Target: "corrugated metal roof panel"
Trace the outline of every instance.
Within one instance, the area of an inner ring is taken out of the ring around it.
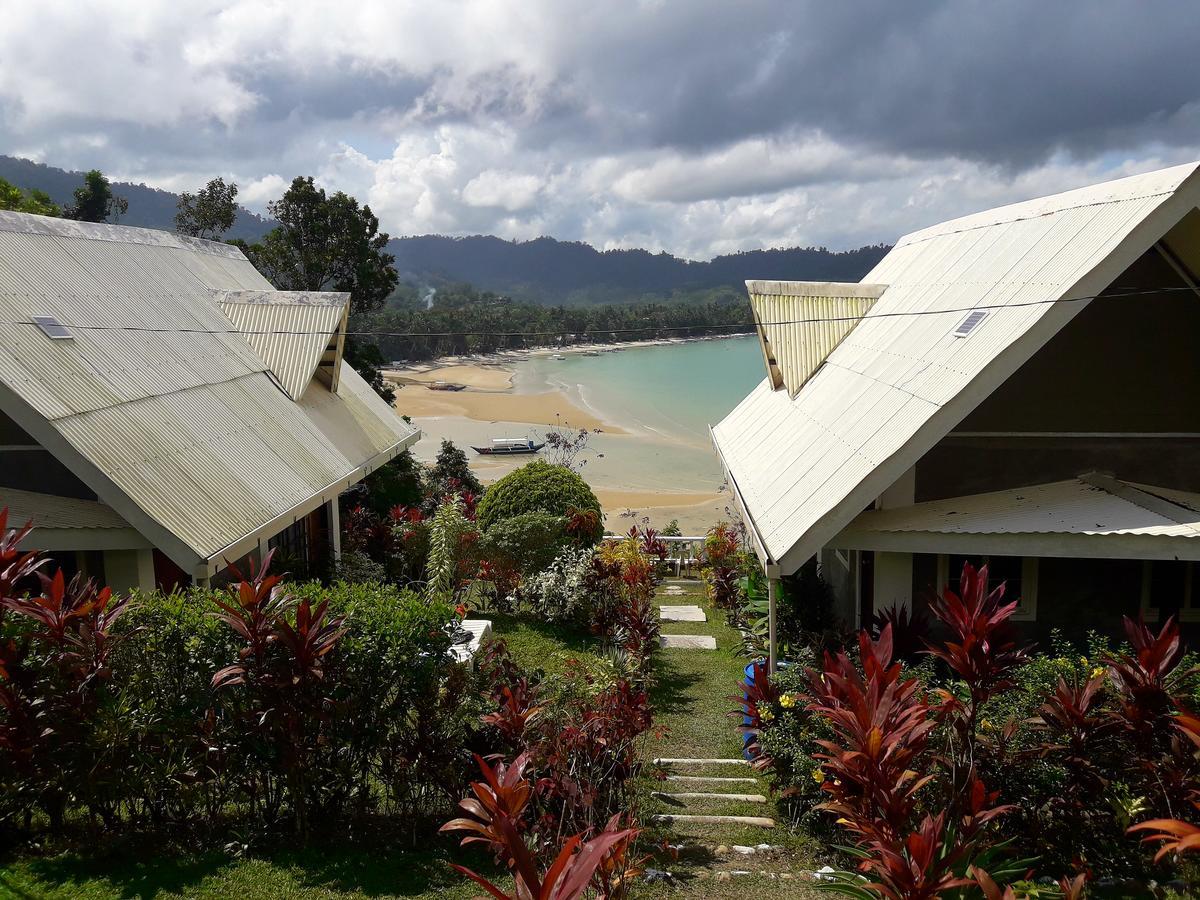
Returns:
[[[8,507],[9,513],[8,523],[10,527],[19,527],[32,519],[37,528],[66,529],[126,529],[132,527],[119,514],[107,505],[97,501],[51,495],[0,486],[0,508]]]
[[[863,284],[888,285],[884,294],[827,357],[824,364],[792,400],[763,381],[712,433],[767,553],[788,572],[794,570],[898,477],[1087,303],[1056,301],[1100,292],[1200,199],[1195,163],[965,217],[908,235],[863,279]],[[964,339],[952,334],[967,310],[989,306],[988,316]]]
[[[1079,479],[921,503],[899,508],[865,512],[856,517],[850,527],[857,532],[916,532],[989,535],[1031,534],[1142,535],[1200,538],[1200,514],[1180,507],[1182,522],[1146,508]],[[1160,493],[1163,489],[1146,486],[1140,489],[1153,494]]]

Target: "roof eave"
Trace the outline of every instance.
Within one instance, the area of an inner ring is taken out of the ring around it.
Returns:
[[[385,450],[380,452],[346,475],[317,492],[280,515],[276,516],[202,560],[191,569],[196,577],[207,578],[241,558],[256,548],[261,540],[270,538],[339,495],[374,471],[393,459],[420,439],[422,432],[416,430]]]

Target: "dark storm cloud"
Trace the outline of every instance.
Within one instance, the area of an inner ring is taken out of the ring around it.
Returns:
[[[237,0],[193,8],[149,0],[82,8],[65,0],[14,8],[0,34],[0,152],[24,153],[58,165],[104,169],[171,188],[194,187],[215,173],[236,175],[259,207],[295,174],[308,173],[369,199],[393,232],[482,230],[521,238],[547,232],[614,245],[640,243],[698,254],[784,242],[850,243],[893,238],[904,229],[984,206],[1200,156],[1200,20],[1192,3],[1101,0],[1086,2],[884,0],[630,0],[601,5],[567,0],[462,0],[452,3],[374,2],[276,5]]]

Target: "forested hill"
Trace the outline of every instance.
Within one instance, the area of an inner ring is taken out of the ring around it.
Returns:
[[[585,243],[562,241],[547,237],[517,243],[492,236],[455,237],[428,235],[395,238],[388,244],[402,277],[424,291],[463,283],[529,303],[572,306],[592,304],[716,299],[716,295],[743,294],[745,279],[859,281],[890,248],[880,245],[836,253],[822,248],[792,248],[751,251],[720,256],[706,262],[690,261],[668,254],[635,249],[601,251]],[[0,156],[0,177],[21,188],[44,190],[59,205],[71,203],[73,190],[82,183],[83,174],[12,157]],[[113,191],[128,200],[128,211],[120,223],[173,231],[178,195],[144,185],[114,182]],[[255,241],[274,225],[270,220],[242,209],[228,237]]]
[[[14,157],[0,156],[0,177],[23,189],[39,189],[45,191],[61,207],[72,202],[74,190],[82,184],[85,173],[65,170]],[[141,184],[113,182],[114,193],[128,200],[128,213],[121,217],[120,224],[173,231],[178,195]],[[270,221],[241,207],[234,228],[225,236],[252,241],[260,238],[273,226]]]
[[[404,278],[418,283],[467,282],[482,290],[505,294],[528,302],[576,304],[664,299],[676,294],[693,294],[716,288],[733,288],[741,293],[745,279],[859,281],[890,248],[882,244],[836,253],[820,248],[793,248],[751,251],[721,256],[706,262],[689,261],[667,254],[635,249],[600,251],[585,243],[542,238],[518,243],[490,236],[452,237],[428,235],[395,239],[388,245]]]

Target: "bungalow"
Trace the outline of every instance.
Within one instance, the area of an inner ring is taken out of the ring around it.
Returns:
[[[119,589],[205,583],[238,559],[277,547],[295,564],[313,563],[338,549],[338,494],[418,440],[419,433],[395,413],[342,358],[350,296],[343,293],[275,291],[236,247],[157,231],[0,212],[0,507],[10,507],[10,525],[33,519],[37,528],[25,542],[51,552],[68,571],[83,571]]]
[[[912,604],[957,577],[963,558],[990,562],[990,576],[1020,598],[1019,616],[1038,630],[1114,629],[1122,614],[1179,615],[1183,621],[1200,621],[1200,586],[1193,587],[1200,553],[1200,361],[1195,339],[1200,332],[1200,164],[1188,164],[975,214],[909,234],[858,284],[747,281],[767,376],[713,431],[713,440],[775,596],[778,581],[818,557],[844,621],[858,626],[884,606]]]

